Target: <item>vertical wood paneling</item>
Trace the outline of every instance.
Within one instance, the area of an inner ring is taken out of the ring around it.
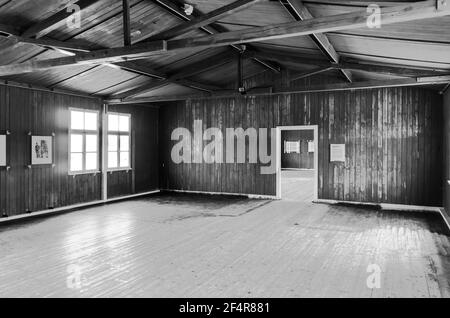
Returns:
[[[447,91],[444,97],[444,117],[443,115],[444,121],[444,149],[443,153],[444,165],[444,205],[448,215],[450,216],[450,185],[447,180],[450,180],[450,90]]]
[[[14,87],[0,86],[0,131],[10,130],[11,134],[8,138],[8,161],[12,169],[8,171],[2,168],[0,172],[0,210],[2,214],[9,216],[92,201],[100,200],[100,174],[92,174],[72,176],[68,176],[68,145],[69,107],[73,107],[100,110],[101,104],[99,100]],[[30,148],[31,138],[28,133],[29,131],[34,135],[50,135],[55,132],[54,162],[56,167],[48,165],[28,167],[31,159]]]
[[[225,133],[225,128],[249,127],[264,128],[292,125],[319,125],[319,197],[325,199],[438,206],[442,204],[441,160],[442,124],[442,100],[436,92],[419,88],[385,88],[380,89],[326,93],[298,94],[283,96],[244,97],[198,100],[165,104],[161,109],[161,162],[165,167],[161,181],[163,188],[197,191],[240,193],[275,195],[276,188],[275,175],[260,175],[260,164],[172,164],[170,157],[171,146],[175,143],[170,140],[171,131],[178,126],[192,130],[193,119],[202,119],[205,128],[216,125]],[[346,143],[347,157],[345,163],[329,163],[329,147],[330,143]],[[220,113],[220,124],[217,120]],[[217,174],[213,179],[212,174]]]
[[[158,108],[148,107],[144,105],[110,105],[108,109],[112,112],[131,114],[131,137],[134,150],[131,155],[132,171],[116,171],[108,173],[108,197],[110,198],[127,195],[146,192],[155,190],[159,188],[159,165],[158,136],[159,132],[158,123]]]

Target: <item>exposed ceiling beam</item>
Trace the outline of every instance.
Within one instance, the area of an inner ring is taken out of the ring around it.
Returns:
[[[200,19],[204,14],[200,14],[196,11],[190,16],[186,15],[179,7],[174,1],[166,0],[154,0],[152,1],[159,5],[167,11],[177,16],[185,21],[191,21],[194,19]],[[228,32],[229,30],[221,26],[217,25],[206,25],[199,28],[206,33],[211,35],[221,33]],[[279,73],[281,70],[280,66],[275,63],[267,61],[262,60],[257,58],[252,58],[255,62],[274,72]],[[244,47],[241,45],[237,45],[231,44],[230,46],[239,52],[244,50]],[[252,49],[252,47],[248,45],[248,49]]]
[[[139,86],[116,95],[114,96],[117,98],[124,99],[133,97],[139,95],[166,85],[170,83],[173,83],[190,87],[206,91],[212,91],[221,90],[222,88],[211,85],[185,80],[187,78],[209,70],[230,62],[236,55],[229,52],[225,52],[199,62],[188,65],[180,72],[171,75],[163,74],[159,74],[161,81],[153,81]]]
[[[221,19],[236,13],[247,8],[248,8],[257,3],[266,1],[268,0],[239,0],[229,4],[212,11],[206,14],[202,14],[202,15],[196,18],[184,23],[182,23],[172,28],[163,31],[149,38],[149,40],[165,40],[172,39],[178,36],[185,34],[189,32],[211,24]]]
[[[253,94],[250,90],[246,96],[259,96],[284,94],[298,94],[307,93],[328,92],[337,91],[356,90],[382,88],[393,87],[401,87],[418,86],[444,84],[450,80],[450,76],[442,76],[440,77],[424,77],[418,78],[398,79],[379,81],[380,80],[348,83],[317,85],[302,89],[294,90],[285,90],[277,91],[272,93],[268,92],[261,92],[255,91]],[[228,90],[220,93],[215,91],[214,94],[200,94],[156,96],[147,98],[138,98],[125,100],[115,99],[106,100],[107,103],[112,104],[142,103],[168,101],[211,98],[237,97],[242,95],[235,92],[237,91]]]
[[[27,37],[32,37],[39,38],[51,32],[66,23],[66,19],[72,16],[75,13],[71,10],[68,9],[71,7],[67,7],[46,19],[30,27],[24,31],[21,35],[26,38]],[[86,9],[96,4],[100,0],[80,0],[74,3],[70,3],[78,6],[81,11]]]
[[[340,63],[333,63],[320,59],[315,59],[308,56],[275,53],[273,52],[250,52],[247,54],[267,59],[273,59],[280,62],[299,66],[312,65],[318,66],[324,68],[356,70],[395,76],[411,77],[431,75],[440,75],[450,73],[450,69],[439,69],[413,66],[394,64],[390,64],[362,61],[357,61],[353,59],[342,57]]]
[[[322,52],[327,56],[330,61],[334,63],[338,63],[340,59],[339,55],[336,51],[334,47],[329,40],[326,34],[320,33],[314,33],[310,35],[311,38]],[[303,3],[301,0],[285,0],[287,5],[289,5],[293,13],[289,10],[295,19],[304,20],[312,19],[314,18],[307,7]],[[346,70],[340,70],[341,74],[348,80],[346,81],[352,82],[352,75],[350,71]],[[281,1],[283,4],[285,2]]]
[[[222,33],[201,37],[164,41],[158,41],[142,43],[127,47],[99,50],[87,53],[80,53],[73,57],[69,57],[27,62],[19,64],[0,66],[0,76],[30,72],[64,66],[109,62],[110,63],[119,62],[124,60],[145,58],[152,55],[163,53],[167,51],[175,52],[186,49],[218,47],[233,44],[239,44],[292,37],[332,31],[366,27],[366,21],[372,14],[365,11],[354,12],[299,21],[268,26],[255,27],[237,31]],[[385,8],[381,13],[380,17],[383,25],[405,21],[409,21],[450,15],[450,5],[436,9],[436,0],[428,0],[396,7]]]
[[[39,39],[31,38],[27,38],[20,35],[20,31],[12,26],[0,24],[0,35],[4,36],[10,40],[10,46],[20,43],[37,45],[46,48],[50,48],[82,52],[86,52],[90,51],[86,46],[73,41],[68,42],[55,40],[44,37]]]
[[[323,73],[334,69],[334,67],[330,66],[326,66],[324,67],[320,67],[315,69],[311,71],[300,74],[294,75],[289,78],[289,81],[293,81],[309,77]]]
[[[122,0],[123,10],[122,14],[123,16],[123,34],[124,46],[129,46],[132,44],[131,35],[131,27],[130,6],[130,1],[128,0]]]

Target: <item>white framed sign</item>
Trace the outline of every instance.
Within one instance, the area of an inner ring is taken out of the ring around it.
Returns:
[[[315,148],[314,141],[308,141],[308,151],[309,153],[313,153]]]
[[[6,135],[0,135],[0,166],[6,166]]]
[[[53,136],[32,136],[31,147],[31,164],[36,165],[53,164]]]
[[[345,144],[330,144],[330,162],[345,162]]]

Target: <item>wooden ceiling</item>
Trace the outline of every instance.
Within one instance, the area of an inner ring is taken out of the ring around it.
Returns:
[[[0,0],[0,79],[31,84],[53,89],[63,89],[120,101],[162,96],[223,93],[238,77],[238,61],[241,55],[244,78],[263,72],[278,72],[282,69],[289,69],[295,78],[301,78],[318,74],[328,74],[357,87],[367,82],[394,81],[407,84],[439,84],[440,89],[446,87],[450,79],[450,0],[437,0],[421,1],[418,8],[415,1],[389,1],[377,2],[386,13],[386,23],[379,28],[369,28],[358,22],[357,13],[364,12],[373,1],[332,0],[283,0],[279,1],[247,0],[81,0],[75,3],[81,8],[81,25],[73,29],[65,21],[72,13],[66,9],[74,1],[60,0],[33,1],[29,0]],[[187,16],[182,8],[186,2],[194,7],[194,14]],[[353,12],[356,16],[343,19],[332,19]],[[415,10],[398,10],[409,5]],[[123,13],[129,6],[129,16]],[[285,38],[283,30],[291,34]]]

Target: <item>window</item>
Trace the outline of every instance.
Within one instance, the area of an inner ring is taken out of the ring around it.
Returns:
[[[70,109],[69,153],[69,172],[73,174],[81,173],[98,172],[98,161],[99,137],[98,112],[94,111]]]
[[[122,170],[129,169],[131,168],[130,161],[130,146],[131,140],[130,136],[131,116],[127,114],[108,113],[108,169],[115,170],[115,169]]]
[[[284,144],[284,153],[300,153],[300,141],[285,141]]]

